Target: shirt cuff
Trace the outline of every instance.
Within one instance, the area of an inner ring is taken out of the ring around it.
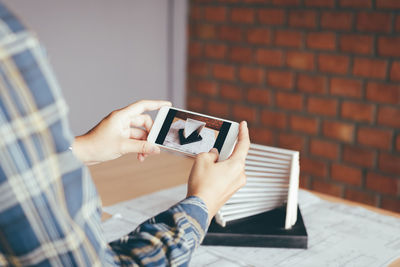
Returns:
[[[187,215],[196,221],[191,221],[192,226],[196,228],[199,232],[203,232],[204,233],[203,238],[208,228],[208,209],[206,205],[202,199],[196,196],[190,196],[185,199],[181,201],[178,205],[180,205]]]

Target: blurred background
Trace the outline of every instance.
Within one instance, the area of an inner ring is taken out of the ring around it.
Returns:
[[[70,121],[75,134],[82,134],[112,110],[143,98],[172,100],[175,106],[237,121],[248,120],[252,142],[297,150],[301,151],[301,187],[395,211],[400,211],[400,1],[394,0],[247,0],[191,1],[179,0],[157,1],[71,1],[55,2],[48,0],[27,1],[19,0],[6,0],[7,4],[34,30],[45,45],[70,107]]]

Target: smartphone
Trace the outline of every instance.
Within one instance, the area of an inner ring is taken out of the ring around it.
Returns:
[[[239,123],[205,115],[176,108],[163,106],[159,111],[156,117],[151,130],[146,140],[168,150],[178,151],[190,156],[195,156],[200,153],[205,152],[209,152],[212,148],[216,148],[219,152],[219,161],[225,160],[230,156],[236,143],[239,129]]]

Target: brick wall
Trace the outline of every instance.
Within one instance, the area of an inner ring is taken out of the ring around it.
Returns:
[[[400,212],[400,0],[236,0],[202,1],[190,1],[188,81],[188,109],[238,121],[248,120],[252,142],[294,149],[301,151],[301,186],[333,195]]]

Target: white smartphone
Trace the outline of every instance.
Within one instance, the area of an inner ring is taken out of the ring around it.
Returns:
[[[239,123],[205,115],[176,108],[164,106],[159,110],[147,139],[148,142],[153,143],[169,150],[178,151],[190,156],[195,156],[200,153],[205,152],[209,152],[212,148],[216,148],[219,152],[219,161],[227,159],[231,154],[236,143],[239,129]]]

